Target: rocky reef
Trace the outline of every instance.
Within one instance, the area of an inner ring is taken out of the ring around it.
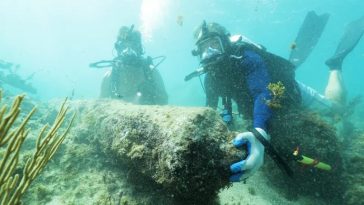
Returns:
[[[360,204],[364,204],[364,171],[363,173],[364,167],[364,131],[358,131],[353,134],[352,139],[348,140],[348,144],[344,151],[345,155],[345,180],[347,185],[347,189],[344,195],[344,198],[347,204],[352,205]]]
[[[34,194],[27,196],[50,201],[58,199],[52,196],[63,195],[61,204],[80,204],[85,203],[86,198],[92,196],[92,204],[124,204],[134,204],[163,204],[216,204],[217,194],[223,188],[229,186],[229,164],[233,161],[238,159],[236,150],[232,148],[229,142],[233,137],[216,112],[208,108],[195,108],[160,106],[138,106],[117,101],[75,101],[71,104],[78,112],[77,125],[70,134],[71,135],[65,143],[62,154],[55,156],[53,170],[49,169],[49,173],[45,175],[33,189]],[[61,190],[48,189],[44,186],[45,182],[57,185]]]
[[[341,204],[358,202],[362,192],[357,191],[361,186],[360,170],[363,163],[353,163],[346,159],[357,160],[363,147],[357,143],[353,145],[356,155],[352,152],[342,156],[343,147],[336,137],[334,129],[315,114],[302,110],[278,117],[277,124],[270,124],[275,131],[271,131],[272,143],[280,152],[294,172],[294,177],[290,178],[280,171],[276,164],[267,155],[264,167],[244,183],[237,183],[232,187],[228,180],[229,174],[229,165],[243,155],[245,151],[233,149],[229,142],[236,134],[229,132],[217,112],[207,108],[160,106],[138,106],[117,101],[89,100],[69,102],[78,113],[75,125],[47,168],[34,183],[26,197],[27,204],[89,204],[93,205],[148,204],[237,204],[241,203],[258,204]],[[293,150],[299,146],[302,154],[327,163],[334,168],[329,172],[300,164],[291,158]],[[55,116],[51,104],[47,104],[42,110],[49,115],[37,120],[43,123],[52,120]],[[32,121],[32,125],[36,126],[38,121]],[[243,127],[249,123],[239,122]],[[349,171],[346,167],[351,167]]]
[[[272,169],[273,163],[267,163],[266,168],[272,170],[267,176],[275,186],[282,190],[286,197],[294,199],[301,195],[305,195],[312,196],[326,200],[329,204],[343,204],[342,196],[334,193],[338,192],[343,193],[346,187],[343,178],[343,166],[342,145],[339,141],[334,128],[320,118],[318,114],[302,109],[304,110],[292,110],[289,114],[276,116],[276,120],[272,124],[271,134],[272,138],[272,143],[279,151],[289,164],[293,171],[293,177],[288,177],[277,169]],[[293,152],[298,149],[300,153],[313,159],[317,162],[325,162],[333,168],[329,171],[317,169],[312,165],[306,165],[299,163],[294,159]]]

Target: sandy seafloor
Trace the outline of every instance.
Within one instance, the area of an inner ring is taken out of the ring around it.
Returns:
[[[286,198],[273,187],[269,186],[267,181],[262,171],[259,171],[249,179],[245,182],[234,183],[232,187],[221,191],[219,195],[221,205],[294,205],[303,204],[301,205],[313,204],[317,205],[324,204],[319,198],[310,198],[306,196],[301,196],[297,199],[291,201]]]

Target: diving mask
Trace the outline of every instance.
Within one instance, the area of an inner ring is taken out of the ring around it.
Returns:
[[[118,41],[115,43],[115,47],[117,52],[118,58],[119,56],[122,60],[124,64],[129,64],[127,65],[135,64],[139,63],[140,56],[140,52],[138,52],[138,48],[137,45],[136,45],[131,42],[125,41],[127,42]]]
[[[124,41],[118,40],[115,44],[115,48],[119,56],[126,56],[131,55],[131,56],[135,55],[135,56],[139,55],[139,51],[138,53],[139,48],[138,45],[137,45],[133,42],[128,41]]]
[[[126,48],[122,50],[118,53],[120,57],[121,56],[126,57],[131,57],[131,58],[135,57],[136,58],[138,56],[136,51],[131,48],[127,47],[129,48]]]
[[[203,40],[197,44],[198,48],[199,56],[201,64],[206,64],[213,63],[219,59],[225,52],[221,38],[219,36],[216,36],[208,38],[204,40]]]

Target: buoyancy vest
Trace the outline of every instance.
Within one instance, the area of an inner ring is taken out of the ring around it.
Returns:
[[[156,104],[155,96],[157,96],[157,91],[155,79],[153,77],[153,72],[156,72],[152,69],[153,67],[153,62],[152,57],[148,56],[146,57],[140,57],[140,59],[135,59],[135,63],[127,66],[133,67],[137,67],[141,68],[144,75],[144,80],[140,82],[137,86],[139,92],[143,94],[142,95],[140,100],[140,104]],[[118,92],[117,88],[118,88],[119,84],[121,83],[119,77],[121,71],[120,70],[121,67],[124,66],[122,57],[117,57],[113,60],[121,62],[119,64],[115,64],[112,68],[112,72],[111,79],[112,83],[111,84],[113,92]]]

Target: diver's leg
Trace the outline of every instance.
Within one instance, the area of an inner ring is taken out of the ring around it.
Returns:
[[[326,99],[330,100],[335,103],[336,103],[339,105],[344,105],[346,100],[346,90],[343,81],[342,75],[342,71],[341,70],[331,69],[329,75],[328,83],[325,89],[325,95]]]
[[[99,98],[111,98],[113,97],[112,90],[112,81],[111,77],[112,73],[111,71],[107,71],[104,76],[102,80],[100,90],[100,94]]]
[[[314,107],[330,109],[332,106],[332,102],[329,100],[324,96],[314,89],[298,81],[297,80],[301,94],[302,100],[302,104],[307,107]]]
[[[325,93],[326,98],[331,100],[336,103],[340,105],[345,105],[346,92],[343,81],[342,74],[342,63],[345,58],[355,47],[364,33],[364,16],[359,19],[352,22],[348,25],[346,30],[344,34],[339,43],[334,55],[326,61],[326,65],[329,66],[330,70],[329,78]]]

